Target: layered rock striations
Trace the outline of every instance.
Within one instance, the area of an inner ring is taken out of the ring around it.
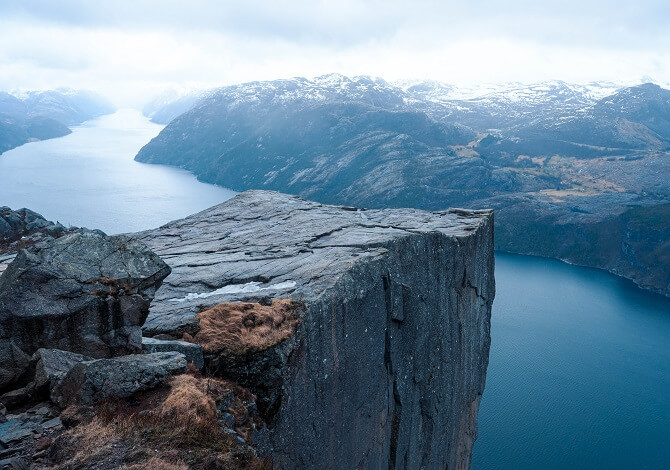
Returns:
[[[193,216],[136,235],[171,266],[172,271],[156,294],[144,330],[146,336],[168,335],[202,343],[205,353],[205,370],[236,380],[258,395],[259,409],[268,429],[256,436],[256,447],[271,456],[276,468],[467,468],[476,431],[477,408],[484,386],[490,341],[490,313],[495,291],[493,272],[493,217],[490,211],[361,210],[324,205],[273,192],[251,191]],[[222,322],[236,325],[234,334],[215,335]]]

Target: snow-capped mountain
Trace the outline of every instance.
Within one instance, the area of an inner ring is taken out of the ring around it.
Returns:
[[[300,78],[240,84],[217,89],[171,123],[138,153],[136,160],[177,166],[190,170],[203,180],[237,190],[271,189],[300,195],[323,202],[368,207],[396,206],[441,209],[448,207],[496,207],[496,242],[500,249],[560,258],[608,269],[659,289],[666,289],[669,270],[659,270],[658,256],[670,257],[667,245],[657,254],[659,243],[637,243],[639,239],[653,240],[655,227],[669,226],[656,218],[668,213],[670,156],[670,91],[648,84],[621,88],[608,82],[578,85],[557,81],[529,85],[511,84],[477,92],[432,81],[390,82],[377,78],[332,74],[310,79]],[[641,214],[630,208],[637,204],[661,207]]]
[[[404,103],[401,90],[380,78],[364,76],[347,77],[339,74],[327,74],[310,80],[302,77],[281,80],[252,82],[243,84],[224,87],[212,94],[216,98],[225,98],[232,106],[249,102],[270,103],[274,105],[293,103],[316,104],[338,102],[354,102],[387,109],[402,107]]]
[[[277,80],[252,82],[228,86],[204,92],[200,91],[187,93],[172,90],[160,95],[145,106],[144,113],[156,122],[166,123],[210,98],[226,101],[229,106],[251,106],[254,102],[260,106],[299,103],[315,105],[336,102],[353,102],[390,110],[411,110],[423,112],[440,122],[465,125],[479,131],[493,129],[508,130],[536,124],[540,121],[558,123],[580,116],[601,99],[625,87],[621,84],[609,82],[594,82],[583,84],[575,84],[556,80],[530,84],[514,83],[495,85],[457,86],[432,80],[404,80],[389,82],[377,77],[363,76],[349,77],[334,73],[309,79],[301,77]]]

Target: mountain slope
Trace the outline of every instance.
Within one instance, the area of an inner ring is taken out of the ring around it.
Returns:
[[[33,140],[42,140],[64,136],[71,132],[68,126],[79,124],[87,120],[109,113],[114,110],[113,106],[97,95],[90,92],[67,89],[45,91],[32,91],[21,93],[18,97],[0,91],[0,153]]]
[[[199,103],[196,107],[176,119],[138,153],[137,161],[176,165],[193,171],[204,180],[240,190],[250,187],[285,190],[326,201],[335,201],[341,198],[367,204],[405,204],[408,199],[403,190],[409,185],[422,185],[426,187],[424,198],[430,200],[432,192],[453,193],[454,198],[462,199],[470,192],[480,194],[481,188],[472,182],[490,178],[490,170],[482,159],[458,157],[452,147],[465,145],[475,136],[471,130],[458,126],[439,124],[423,113],[410,110],[390,85],[383,81],[361,77],[350,79],[339,76],[327,76],[314,83],[303,79],[255,83],[225,88]],[[435,172],[445,172],[454,174],[453,187],[434,186]],[[432,162],[432,170],[425,172],[427,160]]]
[[[670,272],[654,260],[670,258],[670,236],[661,227],[670,225],[670,213],[664,209],[670,201],[669,91],[649,84],[621,89],[603,97],[614,88],[608,85],[577,86],[556,81],[524,88],[510,87],[477,97],[459,97],[455,89],[433,82],[391,84],[379,79],[330,75],[309,80],[303,78],[244,84],[220,89],[174,120],[136,155],[139,161],[174,165],[193,171],[200,179],[235,189],[272,189],[296,194],[323,202],[370,207],[408,206],[434,210],[454,206],[496,209],[498,249],[563,258],[575,263],[604,268],[630,278],[648,288],[670,295]],[[642,221],[638,228],[630,221]]]

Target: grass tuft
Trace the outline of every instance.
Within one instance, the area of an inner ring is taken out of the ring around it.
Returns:
[[[199,326],[199,331],[193,338],[194,342],[200,344],[207,353],[226,352],[240,355],[267,349],[291,337],[300,321],[298,313],[303,305],[290,299],[277,299],[269,306],[246,302],[227,302],[219,304],[198,314]]]

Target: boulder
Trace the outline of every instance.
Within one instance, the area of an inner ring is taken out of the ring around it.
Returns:
[[[178,340],[164,340],[146,337],[142,337],[142,348],[146,353],[165,352],[178,352],[184,354],[187,361],[193,363],[198,370],[202,370],[204,363],[203,350],[200,345]]]
[[[12,210],[8,207],[4,206],[0,208],[0,242],[6,242],[16,240],[24,236],[37,231],[41,231],[53,236],[58,236],[67,229],[59,223],[54,223],[45,219],[42,215],[28,209]]]
[[[37,399],[46,398],[50,392],[76,363],[94,359],[88,356],[56,349],[39,349],[33,356],[27,368],[26,377],[27,385],[11,390],[0,395],[0,404],[13,409]]]
[[[32,361],[35,365],[34,387],[37,389],[42,389],[46,387],[52,388],[56,386],[77,363],[87,361],[94,360],[91,357],[67,351],[41,348],[33,355]]]
[[[32,383],[26,385],[26,386],[3,393],[0,397],[0,403],[7,408],[13,409],[33,400],[35,397],[35,390]]]
[[[175,352],[162,352],[158,353],[130,355],[108,359],[100,359],[78,363],[69,371],[59,384],[52,392],[52,398],[59,406],[64,407],[75,404],[91,404],[105,399],[116,398],[126,398],[137,392],[154,388],[165,382],[173,375],[185,371],[187,364],[186,358],[183,354]]]
[[[48,239],[20,252],[0,277],[0,391],[27,380],[26,375],[31,356],[40,348],[61,349],[97,358],[112,357],[141,351],[141,327],[148,313],[149,304],[162,281],[170,272],[170,268],[154,253],[143,244],[124,236],[106,236],[102,232],[81,230],[57,239]]]

